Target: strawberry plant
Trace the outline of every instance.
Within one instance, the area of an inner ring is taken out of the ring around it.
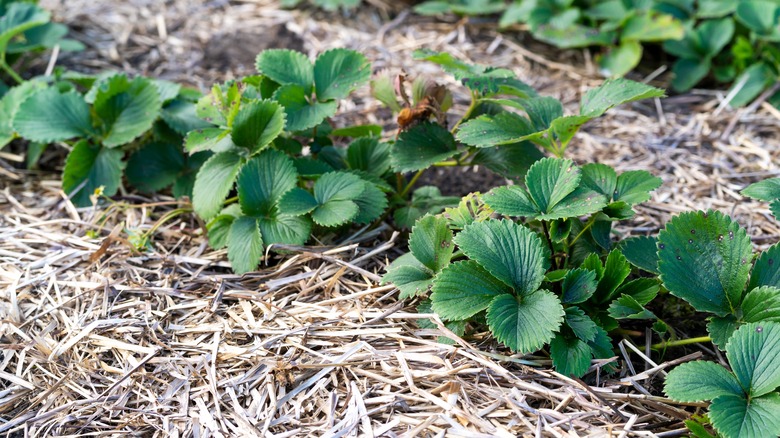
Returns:
[[[712,362],[696,361],[678,366],[667,375],[664,390],[671,399],[688,402],[712,401],[709,410],[709,419],[719,434],[728,438],[735,437],[775,437],[780,435],[780,395],[777,390],[780,385],[780,369],[776,366],[780,357],[780,324],[773,322],[747,323],[735,331],[724,348],[732,371]]]
[[[25,1],[0,1],[0,69],[17,84],[21,84],[24,80],[11,66],[26,54],[52,48],[58,45],[61,50],[83,50],[83,45],[77,41],[63,38],[69,30],[64,25],[50,22],[50,13],[37,6],[35,2]],[[0,96],[4,93],[6,87],[4,82],[0,80]]]
[[[773,85],[780,74],[780,52],[778,31],[780,23],[780,3],[770,0],[720,1],[676,1],[660,0],[644,1],[622,0],[599,1],[583,0],[517,0],[506,6],[504,2],[488,0],[430,0],[416,6],[415,12],[431,15],[451,12],[466,15],[502,13],[498,26],[505,27],[517,23],[527,24],[534,38],[561,48],[602,47],[601,52],[596,54],[596,61],[602,74],[608,77],[624,76],[638,65],[647,44],[661,44],[664,51],[675,57],[672,68],[674,75],[672,86],[676,91],[686,91],[709,77],[720,83],[731,84],[731,104],[736,107],[747,104]],[[780,93],[776,93],[769,101],[778,104]]]
[[[577,167],[569,159],[545,158],[536,162],[526,173],[524,187],[516,185],[499,187],[482,196],[473,195],[464,199],[458,207],[445,210],[444,214],[421,218],[412,230],[409,242],[410,253],[396,260],[382,281],[394,283],[401,292],[401,298],[429,297],[420,305],[436,312],[451,329],[462,334],[467,324],[484,322],[497,339],[514,351],[530,353],[549,343],[553,363],[560,372],[580,376],[586,372],[593,357],[606,358],[613,355],[607,331],[617,328],[617,319],[657,319],[644,305],[655,297],[660,285],[656,278],[630,278],[631,266],[619,249],[613,247],[608,231],[613,221],[630,217],[633,205],[649,200],[649,193],[660,185],[660,180],[643,171],[626,172],[619,175],[608,166],[595,164]]]
[[[128,181],[145,191],[154,191],[173,185],[176,196],[189,195],[193,182],[193,171],[206,158],[202,155],[186,157],[181,149],[182,135],[190,130],[204,125],[195,115],[193,99],[198,95],[169,82],[138,77],[131,79],[123,74],[105,74],[98,77],[74,74],[64,74],[50,82],[45,79],[31,80],[11,89],[3,98],[1,107],[12,116],[0,126],[0,133],[4,142],[19,137],[40,145],[67,142],[70,150],[63,173],[63,189],[77,206],[91,205],[90,197],[98,190],[108,197],[114,195],[120,187],[123,171],[127,174]],[[79,86],[89,90],[84,95],[78,91]],[[129,165],[123,160],[128,151],[130,155]]]

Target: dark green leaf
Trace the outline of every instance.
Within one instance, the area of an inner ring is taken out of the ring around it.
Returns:
[[[347,162],[350,169],[361,170],[373,175],[381,177],[389,171],[391,166],[390,151],[390,147],[387,143],[381,142],[375,138],[369,138],[363,137],[352,142],[349,146],[347,152]]]
[[[727,343],[733,333],[741,325],[732,314],[724,317],[719,317],[715,316],[711,318],[707,325],[707,329],[713,342],[719,349],[724,350]]]
[[[674,74],[674,78],[672,82],[672,87],[677,91],[681,92],[688,91],[705,78],[712,68],[711,62],[708,58],[702,59],[687,59],[679,59],[673,64],[672,71]]]
[[[780,384],[780,367],[776,366],[780,359],[780,323],[765,321],[754,323],[747,323],[736,330],[726,345],[726,354],[733,371],[740,385],[747,395],[753,399],[774,391]]]
[[[597,334],[598,327],[595,322],[585,314],[583,310],[575,306],[565,308],[565,322],[576,336],[584,342],[590,342],[594,340]]]
[[[367,82],[370,77],[370,65],[366,57],[356,51],[345,49],[333,49],[320,54],[315,62],[313,71],[317,97],[320,102],[333,99],[344,99],[359,86]]]
[[[418,221],[412,229],[409,239],[409,246],[411,251],[418,260],[429,269],[436,273],[449,264],[454,250],[453,239],[453,233],[448,227],[447,221],[444,217],[428,215]],[[447,318],[450,319],[464,319],[462,318]]]
[[[657,237],[639,236],[626,239],[620,242],[619,249],[631,264],[638,268],[651,273],[658,274],[658,266]]]
[[[528,136],[537,133],[529,120],[517,114],[509,112],[502,112],[493,116],[483,115],[465,122],[460,126],[456,135],[458,140],[463,143],[482,148],[517,143],[523,140]]]
[[[557,297],[549,291],[540,290],[518,297],[508,294],[501,295],[493,299],[487,310],[487,322],[495,336],[498,340],[514,351],[522,353],[530,353],[540,349],[543,345],[551,340],[562,323],[564,312]]]
[[[603,55],[596,58],[599,66],[599,71],[603,76],[610,77],[622,77],[635,68],[640,62],[642,55],[642,45],[637,41],[629,40],[625,40],[618,46],[614,47]]]
[[[180,146],[167,143],[151,142],[133,153],[127,163],[126,174],[128,181],[140,190],[147,192],[154,192],[162,189],[174,183],[179,175],[184,170],[185,158]]]
[[[148,79],[141,77],[137,77],[131,81],[125,75],[117,75],[109,79],[98,88],[93,107],[95,113],[103,123],[103,145],[113,147],[126,144],[150,130],[155,120],[159,117],[162,104],[157,87]]]
[[[297,182],[297,174],[291,159],[283,153],[273,150],[267,150],[249,160],[241,169],[237,182],[239,202],[244,214],[250,216],[268,216],[272,214],[274,207],[284,195],[295,187]]]
[[[193,206],[196,213],[203,218],[208,220],[219,212],[225,199],[232,189],[233,185],[242,163],[242,159],[237,155],[225,152],[214,155],[204,163],[197,175],[193,190]]]
[[[742,321],[747,322],[752,322],[769,321],[780,322],[780,289],[768,286],[764,286],[750,290],[745,296],[741,305],[742,313]]]
[[[722,366],[713,362],[695,361],[682,364],[674,368],[667,376],[664,387],[665,393],[674,400],[686,402],[697,402],[711,400],[723,395],[742,395],[742,390],[734,375]]]
[[[189,132],[185,138],[185,148],[191,154],[203,151],[222,152],[226,152],[234,147],[230,134],[230,130],[219,128],[205,128],[203,129],[197,129]]]
[[[13,128],[23,137],[29,140],[46,143],[61,141],[73,138],[90,137],[93,133],[92,123],[89,107],[81,96],[73,91],[61,94],[55,87],[37,90],[19,105],[13,120]]]
[[[475,261],[471,260],[454,263],[448,266],[437,276],[432,288],[431,299],[433,303],[433,308],[444,320],[464,320],[486,309],[494,298],[500,295],[511,293],[511,288],[493,276]]]
[[[517,294],[522,296],[531,293],[537,289],[544,278],[544,274],[549,265],[549,261],[545,256],[545,249],[539,236],[528,228],[513,222],[505,220],[491,220],[483,222],[474,222],[457,235],[455,240],[461,250],[470,258],[476,261],[497,278],[513,288]]]
[[[521,142],[490,148],[480,148],[471,160],[471,164],[482,165],[505,178],[514,179],[520,179],[524,178],[528,170],[534,163],[545,156],[531,142]]]
[[[589,270],[580,268],[569,271],[564,278],[562,286],[562,302],[566,304],[573,304],[582,303],[592,296],[596,289],[596,272]]]
[[[436,162],[450,158],[457,153],[457,146],[451,133],[445,128],[437,124],[429,122],[423,122],[400,134],[397,140],[392,147],[391,159],[394,170],[398,172],[409,172],[427,168]]]
[[[254,154],[272,142],[283,130],[285,126],[285,114],[281,106],[276,102],[269,100],[261,100],[242,105],[233,123],[232,140],[235,145],[249,149]]]
[[[121,182],[122,171],[124,167],[122,160],[124,153],[120,150],[115,150],[91,145],[86,139],[74,144],[73,150],[69,153],[66,161],[62,179],[62,187],[64,192],[70,195],[72,202],[79,207],[91,206],[90,196],[102,186],[104,196],[112,196],[116,193]]]
[[[780,435],[780,418],[777,414],[780,410],[780,394],[772,393],[763,397],[753,398],[749,401],[745,399],[745,395],[723,395],[714,399],[710,407],[709,417],[718,432],[727,437],[775,437]]]
[[[556,371],[566,376],[582,377],[590,366],[590,360],[592,351],[586,343],[578,339],[567,339],[560,335],[556,335],[550,343],[550,356]]]
[[[592,117],[596,117],[601,115],[609,109],[622,104],[638,100],[664,96],[663,90],[647,85],[625,79],[611,79],[604,82],[600,87],[590,90],[583,96],[580,106],[580,114]]]
[[[256,219],[265,245],[269,246],[273,244],[296,245],[303,245],[308,239],[310,235],[312,226],[311,220],[307,217],[299,216],[277,215],[269,217],[261,217]]]
[[[499,214],[522,217],[534,217],[539,214],[539,210],[526,190],[519,186],[514,185],[510,186],[503,186],[495,188],[483,196],[484,202]]]
[[[780,269],[777,268],[780,263],[780,243],[772,246],[760,254],[753,267],[748,288],[750,290],[760,286],[770,286],[780,288]]]
[[[228,258],[235,273],[242,274],[255,270],[263,254],[264,246],[263,239],[259,228],[255,218],[247,217],[238,217],[233,222],[228,233],[227,243],[228,251]]]
[[[658,268],[665,287],[673,294],[688,301],[699,311],[708,311],[721,316],[735,312],[741,300],[743,290],[748,279],[752,248],[750,240],[745,231],[728,217],[716,211],[683,213],[672,219],[659,234],[659,261]]]
[[[284,49],[273,49],[269,50],[265,50],[258,55],[256,59],[256,67],[259,72],[267,76],[274,81],[283,85],[294,84],[303,88],[304,94],[309,95],[314,81],[314,67],[306,55],[296,51]]]
[[[339,103],[334,101],[326,102],[311,102],[307,99],[307,95],[304,87],[296,84],[289,84],[281,87],[274,93],[274,99],[285,108],[286,118],[286,129],[292,131],[302,131],[317,126],[327,118],[335,114]]]

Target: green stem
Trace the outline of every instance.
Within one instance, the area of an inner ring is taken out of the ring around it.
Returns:
[[[435,167],[455,167],[460,166],[460,162],[452,160],[454,161],[446,161],[435,163],[432,165]]]
[[[451,130],[454,135],[457,129],[463,121],[467,120],[476,109],[480,101],[475,91],[471,91],[471,102],[469,106],[463,116],[456,123]]]
[[[400,194],[399,194],[401,198],[404,198],[424,172],[424,169],[422,169],[417,172],[411,179],[401,192]]]
[[[185,207],[172,210],[161,217],[143,236],[145,240],[149,238],[156,230],[166,222],[182,214],[188,213],[194,211],[189,207]]]
[[[0,67],[19,84],[23,83],[25,81],[6,63],[5,54],[4,52],[0,58]]]
[[[553,259],[553,265],[554,265],[553,269],[558,269],[558,260],[555,256],[556,253],[551,239],[548,227],[546,221],[541,221],[545,237],[547,241],[550,250],[551,256]]]
[[[568,245],[569,247],[573,247],[573,246],[580,237],[595,223],[596,216],[594,215],[590,217],[590,218],[583,229],[580,231]]]
[[[667,341],[652,345],[651,348],[655,350],[666,349],[672,347],[676,347],[699,343],[704,343],[712,341],[709,336],[701,336],[703,337],[690,338],[673,341]]]

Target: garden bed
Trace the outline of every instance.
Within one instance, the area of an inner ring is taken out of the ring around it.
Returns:
[[[675,436],[687,433],[682,422],[706,403],[677,403],[660,396],[660,383],[669,366],[704,355],[718,356],[702,344],[670,363],[648,359],[650,339],[636,338],[620,341],[620,372],[606,376],[595,363],[585,382],[549,371],[549,358],[511,355],[485,332],[447,346],[436,341],[442,330],[417,328],[421,315],[390,286],[378,285],[387,264],[405,251],[404,240],[383,225],[319,247],[291,248],[285,256],[270,255],[259,271],[241,276],[231,274],[224,250],[209,249],[199,222],[192,214],[157,223],[180,203],[170,198],[121,194],[112,205],[77,210],[62,194],[54,160],[42,161],[43,171],[21,171],[9,164],[23,158],[11,148],[0,153],[0,288],[5,291],[3,308],[4,390],[0,403],[2,433],[38,435],[133,434],[231,436],[560,436],[564,435]],[[213,82],[252,73],[254,55],[265,47],[297,45],[312,56],[333,46],[363,51],[375,67],[455,84],[430,64],[412,60],[411,51],[422,47],[446,51],[466,60],[514,69],[522,80],[575,109],[583,90],[601,81],[578,52],[557,52],[512,33],[500,35],[478,23],[446,22],[404,15],[379,2],[346,16],[309,10],[286,11],[271,2],[110,2],[77,1],[48,5],[88,47],[86,51],[61,56],[58,63],[78,71],[96,71],[111,68],[168,79],[206,89]],[[745,226],[757,247],[776,243],[780,232],[766,205],[738,195],[747,184],[780,174],[775,165],[780,153],[780,113],[762,102],[736,111],[724,104],[725,92],[697,90],[689,94],[622,107],[589,124],[570,146],[570,157],[577,162],[602,162],[622,171],[644,168],[665,181],[621,232],[654,234],[676,212],[712,208],[723,210]],[[393,132],[393,120],[362,88],[334,123],[381,123]],[[473,168],[452,173],[427,175],[427,181],[457,190],[458,180],[469,180],[469,189],[487,190],[500,182],[476,179]],[[154,228],[150,252],[138,253],[126,239]],[[455,87],[455,113],[463,113],[468,98]]]

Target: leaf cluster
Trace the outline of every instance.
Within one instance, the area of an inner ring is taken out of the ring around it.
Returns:
[[[498,0],[429,0],[415,7],[416,12],[427,15],[446,13],[474,15],[502,13],[498,26],[503,27],[518,23],[527,24],[534,38],[562,48],[601,47],[602,51],[595,56],[602,75],[613,78],[625,75],[640,63],[646,44],[660,44],[665,52],[674,56],[672,88],[684,92],[708,77],[732,86],[731,105],[744,106],[777,81],[780,70],[780,3],[773,0],[724,1],[720,0],[612,0],[604,1],[582,0],[516,0],[508,5]],[[780,100],[779,92],[769,100],[776,103]]]
[[[485,324],[498,340],[514,351],[530,353],[549,345],[553,364],[561,373],[581,376],[588,370],[592,358],[610,358],[613,354],[607,331],[616,328],[619,319],[657,319],[645,306],[657,295],[660,284],[656,278],[631,277],[631,264],[609,237],[612,222],[633,216],[632,206],[649,199],[649,193],[662,182],[645,171],[618,173],[608,166],[595,164],[578,167],[569,160],[558,158],[544,158],[532,165],[525,176],[524,184],[499,187],[482,196],[472,195],[463,199],[459,205],[436,216],[428,215],[417,222],[409,239],[410,254],[395,260],[382,281],[394,283],[400,290],[402,298],[423,297],[422,307],[433,309],[454,332],[461,334],[469,324]]]

